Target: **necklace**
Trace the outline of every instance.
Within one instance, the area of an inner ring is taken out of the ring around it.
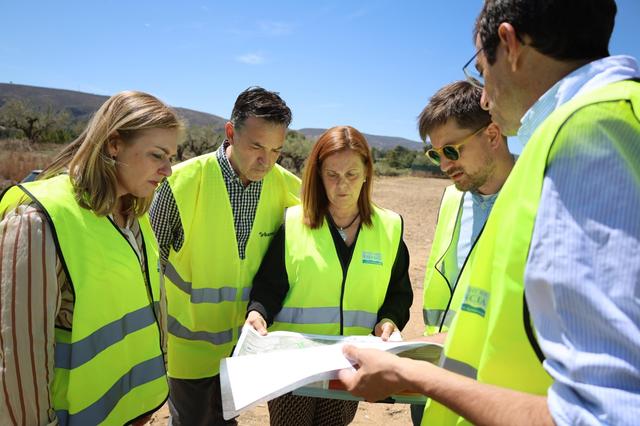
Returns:
[[[338,231],[339,235],[342,237],[343,241],[346,241],[347,237],[346,230],[352,226],[356,220],[356,219],[360,218],[358,213],[352,220],[349,224],[343,227],[338,226],[332,216],[331,218]]]

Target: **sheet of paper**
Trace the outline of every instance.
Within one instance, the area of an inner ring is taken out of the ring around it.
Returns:
[[[382,342],[379,338],[371,336],[324,336],[285,332],[274,332],[262,337],[250,327],[245,327],[234,352],[234,356],[221,360],[220,372],[224,419],[230,419],[246,409],[294,390],[305,385],[320,381],[335,379],[339,370],[352,367],[350,362],[342,355],[342,347],[346,344],[351,344],[359,347],[374,348],[394,353],[420,348],[426,344],[422,342]]]

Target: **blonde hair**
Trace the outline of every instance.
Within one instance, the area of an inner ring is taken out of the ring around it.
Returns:
[[[127,144],[143,131],[151,129],[175,129],[179,131],[183,130],[183,125],[175,111],[153,96],[146,93],[135,91],[123,91],[109,98],[93,116],[78,138],[61,151],[48,167],[42,173],[41,180],[64,172],[68,169],[78,202],[83,207],[91,210],[101,217],[113,212],[117,199],[116,193],[117,181],[115,162],[108,153],[108,142],[116,136]],[[138,217],[147,212],[152,200],[152,196],[143,198],[128,195],[123,204],[124,209],[123,213],[132,214]]]

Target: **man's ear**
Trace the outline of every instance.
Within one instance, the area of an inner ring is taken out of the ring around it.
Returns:
[[[496,149],[500,147],[503,143],[503,136],[501,130],[495,122],[491,122],[485,131],[489,138],[489,143],[492,149]]]
[[[522,52],[523,45],[518,38],[515,28],[509,23],[503,22],[498,26],[498,34],[500,41],[498,48],[504,48],[506,53],[507,60],[512,71],[516,71],[518,69],[520,56]]]
[[[229,144],[233,145],[234,143],[234,135],[235,131],[234,124],[229,121],[225,123],[225,136],[229,143]]]

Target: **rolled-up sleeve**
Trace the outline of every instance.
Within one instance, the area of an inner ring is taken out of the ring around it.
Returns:
[[[548,404],[556,424],[576,425],[606,424],[625,425],[638,424],[640,417],[640,135],[631,110],[611,104],[590,107],[569,120],[558,135],[559,147],[546,172],[525,275],[527,297],[541,347],[546,357],[544,365],[555,381],[548,393]]]

